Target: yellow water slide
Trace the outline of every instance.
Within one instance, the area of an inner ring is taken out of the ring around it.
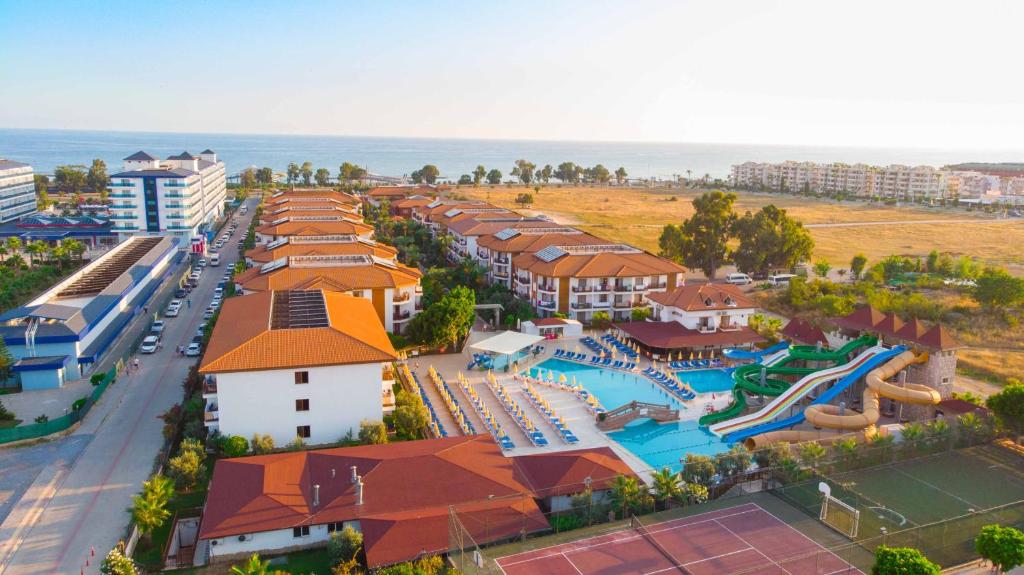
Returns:
[[[862,431],[865,439],[873,437],[877,432],[876,424],[880,417],[879,398],[884,397],[901,402],[922,405],[935,405],[942,399],[937,391],[927,386],[915,384],[895,385],[886,381],[907,367],[927,360],[927,354],[916,355],[911,351],[905,351],[881,366],[869,372],[865,378],[866,386],[863,397],[863,411],[859,413],[840,414],[838,405],[810,405],[804,411],[805,419],[816,427],[834,431],[830,433],[813,430],[790,430],[764,433],[747,439],[746,444],[749,449],[779,442],[794,442],[814,440],[824,442],[833,440],[843,432]]]

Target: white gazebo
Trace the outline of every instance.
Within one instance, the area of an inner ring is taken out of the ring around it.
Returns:
[[[514,331],[505,331],[470,345],[469,348],[495,357],[494,368],[502,368],[527,355],[532,347],[545,339],[543,336],[527,334]]]

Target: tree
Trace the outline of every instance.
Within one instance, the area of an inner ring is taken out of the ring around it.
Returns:
[[[200,479],[205,473],[206,469],[200,454],[193,450],[184,450],[176,456],[171,458],[168,462],[169,473],[175,480],[178,486],[186,491],[192,489],[198,484]]]
[[[488,184],[495,185],[500,184],[502,177],[502,173],[497,169],[492,169],[487,173],[486,178]]]
[[[850,272],[854,280],[860,279],[865,267],[867,263],[867,258],[863,253],[858,253],[851,258],[850,268]]]
[[[350,526],[348,526],[339,531],[335,531],[330,535],[327,546],[328,554],[332,565],[348,562],[355,558],[362,548],[363,544],[363,535]]]
[[[439,169],[435,165],[427,164],[420,169],[415,171],[411,174],[412,178],[415,183],[426,183],[432,185],[435,183],[440,173]]]
[[[84,243],[75,239],[66,239],[61,241],[61,245],[66,253],[74,257],[75,259],[80,261],[86,250],[86,247]]]
[[[109,181],[106,169],[106,165],[104,161],[100,159],[94,159],[88,171],[86,178],[86,183],[94,192],[99,193],[106,191]]]
[[[330,171],[325,168],[319,168],[315,171],[314,178],[317,186],[325,187],[329,185],[330,179]]]
[[[253,435],[250,443],[253,454],[263,454],[270,453],[275,447],[274,442],[272,437],[268,435],[262,435],[257,433]]]
[[[988,397],[985,404],[999,419],[1002,423],[1014,429],[1019,437],[1024,429],[1024,383],[1015,382],[1007,385],[999,392]]]
[[[554,173],[554,168],[550,164],[546,164],[540,171],[540,175],[539,179],[547,184],[553,175]]]
[[[652,309],[649,307],[640,307],[631,309],[631,321],[644,321],[650,318],[652,314]]]
[[[680,226],[666,225],[659,240],[662,255],[694,269],[700,269],[708,279],[713,279],[728,255],[728,245],[736,217],[732,209],[737,195],[720,191],[708,192],[692,201],[695,213]]]
[[[476,300],[475,292],[467,286],[472,284],[458,282],[452,284],[457,286],[430,305],[421,313],[415,316],[409,326],[409,335],[413,340],[428,345],[440,347],[457,344],[468,332],[474,321]]]
[[[125,555],[125,545],[123,541],[119,541],[117,545],[107,553],[100,565],[100,573],[104,575],[138,575],[138,570],[134,561]]]
[[[686,456],[682,472],[683,477],[687,483],[694,483],[707,486],[716,472],[716,467],[712,458],[707,456],[688,453]]]
[[[580,171],[574,162],[564,162],[559,164],[553,175],[558,179],[564,183],[579,183]]]
[[[976,285],[972,292],[973,299],[983,306],[992,310],[1006,308],[1024,302],[1024,279],[1012,276],[1005,269],[989,267],[976,279]]]
[[[15,421],[16,417],[15,413],[6,408],[0,400],[0,421]]]
[[[230,572],[231,575],[269,575],[270,560],[261,560],[259,554],[254,553],[245,563],[240,566],[236,565],[232,565]]]
[[[339,168],[339,172],[338,179],[343,182],[348,182],[354,179],[354,175],[356,171],[359,167],[349,162],[343,162]]]
[[[871,575],[940,575],[940,570],[939,566],[928,560],[919,550],[911,548],[894,548],[880,545],[875,551],[876,558],[871,570]]]
[[[664,507],[667,506],[668,501],[679,496],[680,492],[680,475],[667,467],[663,467],[660,471],[653,472],[652,476],[653,484],[652,489],[655,500]]]
[[[314,172],[312,162],[306,161],[300,166],[300,171],[304,185],[310,186],[312,178]]]
[[[258,182],[262,184],[268,185],[273,183],[274,174],[272,168],[268,167],[263,167],[258,170],[257,175]]]
[[[472,181],[474,186],[479,186],[479,185],[487,175],[487,170],[483,165],[479,165],[472,171]],[[500,181],[500,175],[499,178]]]
[[[815,442],[808,442],[801,445],[798,451],[800,461],[807,467],[814,468],[827,453],[826,448]]]
[[[514,201],[522,206],[531,205],[534,201],[534,196],[530,193],[519,193]]]
[[[257,174],[255,169],[250,167],[242,171],[240,178],[240,184],[243,189],[250,189],[256,187],[257,179]]]
[[[287,183],[291,185],[298,181],[301,171],[299,165],[293,162],[288,164],[286,172],[287,176]]]
[[[387,443],[387,431],[383,422],[370,420],[361,420],[358,436],[359,440],[364,444],[369,445],[378,445]]]
[[[224,440],[222,449],[226,457],[238,457],[243,456],[249,452],[249,442],[243,437],[235,435],[231,435]]]
[[[511,173],[512,176],[518,178],[520,182],[527,185],[531,183],[534,177],[535,164],[523,159],[520,159],[516,161]]]
[[[611,174],[609,170],[601,164],[598,164],[587,171],[588,176],[591,181],[603,184],[606,184],[609,180],[610,182]]]
[[[998,569],[1000,573],[1007,572],[1018,566],[1024,565],[1024,532],[1009,526],[1004,527],[996,524],[992,524],[983,527],[975,540],[975,549],[981,557],[991,562],[994,567]]]
[[[462,174],[457,182],[459,186],[463,185],[469,185],[473,183],[472,177],[468,174]]]
[[[147,537],[151,536],[152,532],[164,524],[171,514],[167,507],[173,492],[173,485],[170,479],[161,475],[153,475],[150,480],[143,482],[142,493],[133,497],[133,504],[131,510],[132,518],[141,533]]]
[[[627,173],[624,167],[619,167],[614,171],[615,178],[618,185],[622,185],[626,180],[628,174]]]
[[[421,431],[429,425],[430,419],[429,412],[420,397],[415,394],[401,391],[396,398],[396,408],[393,416],[396,432],[401,436],[412,439],[418,438]]]
[[[814,263],[813,268],[814,274],[821,278],[827,279],[828,274],[832,268],[828,262],[824,260],[820,260]]]
[[[45,193],[49,190],[50,178],[46,175],[42,174],[34,174],[34,186],[36,194]]]
[[[87,176],[84,166],[78,165],[62,165],[56,167],[54,173],[54,180],[59,190],[63,193],[77,193],[83,186],[86,182]]]
[[[619,515],[620,520],[627,516],[639,506],[641,499],[641,489],[636,478],[631,476],[617,475],[612,482],[609,498],[613,508]]]
[[[611,323],[611,319],[609,313],[603,310],[594,312],[591,319],[591,326],[597,329],[603,330],[608,328]]]
[[[773,205],[767,205],[754,214],[748,212],[736,221],[733,231],[740,243],[731,255],[739,270],[748,273],[765,273],[778,268],[790,268],[809,258],[813,250],[814,242],[809,232],[803,227],[802,223],[788,216],[786,211]]]

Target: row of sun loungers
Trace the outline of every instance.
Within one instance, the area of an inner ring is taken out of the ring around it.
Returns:
[[[574,444],[580,441],[550,406],[547,401],[543,399],[529,383],[525,383],[524,388],[524,393],[533,405],[537,409],[547,418],[552,427],[554,427],[564,441],[568,444]]]
[[[683,400],[693,400],[696,396],[695,391],[679,384],[667,375],[652,368],[647,368],[641,373],[650,379]]]
[[[493,374],[488,374],[487,380],[490,387],[506,411],[534,445],[539,447],[549,445],[548,441],[542,432],[538,430],[519,405],[515,402]]]
[[[403,364],[402,367],[407,381],[412,381],[415,385],[415,390],[418,394],[425,405],[428,409],[430,416],[430,429],[433,436],[438,438],[445,437],[448,435],[440,421],[433,406],[422,385],[418,379],[418,376],[409,369],[408,365]]]
[[[428,373],[437,390],[444,400],[453,418],[464,434],[469,435],[475,434],[476,432],[471,422],[453,394],[451,389],[440,374],[431,366],[428,371]]]
[[[608,367],[613,369],[634,370],[638,365],[634,362],[619,360],[614,360],[610,357],[590,356],[590,359],[585,353],[576,353],[559,349],[554,352],[553,357],[563,359],[580,362],[602,367]]]
[[[590,394],[582,385],[578,384],[574,386],[567,383],[557,382],[540,378],[535,378],[528,375],[522,377],[525,384],[531,384],[535,383],[541,385],[571,393],[584,403],[585,407],[593,414],[597,415],[606,411],[594,395]],[[514,379],[519,380],[519,375],[512,375]]]
[[[697,369],[723,366],[723,363],[720,359],[716,358],[714,359],[703,359],[675,361],[669,363],[670,368],[678,370],[689,369]]]
[[[631,359],[637,359],[640,355],[626,344],[620,341],[611,334],[606,334],[600,339],[612,345],[627,357]]]
[[[590,336],[587,336],[580,339],[580,343],[595,353],[601,356],[611,355],[611,350]]]
[[[553,354],[553,358],[554,357],[562,359],[567,359],[577,361],[582,361],[586,359],[587,355],[583,353],[576,353],[561,349],[556,349]]]
[[[514,444],[491,414],[488,409],[483,403],[476,391],[469,383],[467,379],[460,374],[459,379],[459,383],[463,390],[470,399],[473,405],[484,424],[495,440],[503,450],[510,450],[515,448]]]

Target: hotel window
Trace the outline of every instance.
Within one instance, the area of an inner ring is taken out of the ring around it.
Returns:
[[[293,537],[297,538],[307,536],[309,535],[309,526],[302,526],[298,527],[293,527]]]
[[[295,384],[309,384],[309,375],[308,371],[300,371],[294,373]]]
[[[344,528],[344,522],[335,522],[327,524],[327,529],[328,533],[332,533],[338,531],[342,531]]]
[[[301,438],[306,439],[311,436],[310,426],[306,425],[302,426],[297,426],[296,431],[296,435]]]
[[[295,399],[295,407],[296,411],[309,411],[309,399]]]

